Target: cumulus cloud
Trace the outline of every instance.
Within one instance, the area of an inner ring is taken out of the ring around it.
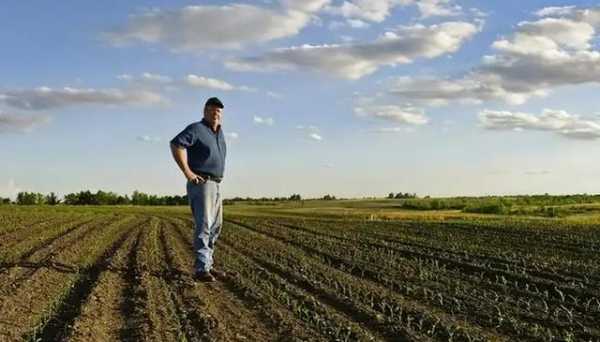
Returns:
[[[416,4],[421,14],[421,18],[425,18],[437,16],[457,16],[463,13],[461,6],[455,4],[450,0],[419,0]]]
[[[450,0],[352,0],[345,1],[339,5],[333,5],[325,7],[324,12],[333,15],[373,22],[383,22],[391,13],[394,8],[400,6],[415,5],[420,13],[421,18],[426,18],[436,16],[454,16],[462,14],[462,8],[455,4]]]
[[[28,133],[32,131],[36,126],[44,124],[49,122],[50,120],[49,116],[41,115],[34,116],[28,115],[18,115],[10,113],[6,113],[0,110],[0,133]]]
[[[508,90],[503,87],[501,78],[497,75],[491,74],[473,73],[461,78],[455,78],[457,79],[397,77],[390,82],[386,91],[403,99],[418,101],[424,104],[435,106],[447,105],[451,101],[457,101],[464,104],[475,103],[479,103],[490,100],[502,100],[512,104],[520,104],[524,102],[531,96],[537,95],[542,96],[546,94],[546,91],[542,89],[532,89],[527,92],[523,92],[519,93]]]
[[[143,136],[138,136],[137,139],[139,141],[151,143],[157,143],[162,141],[163,140],[159,137],[155,137],[147,135],[141,135]]]
[[[573,13],[573,12],[576,7],[577,6],[551,6],[549,7],[545,7],[533,13],[535,14],[535,15],[540,17],[549,16],[562,16],[567,15]]]
[[[296,129],[303,130],[315,131],[319,131],[319,128],[317,126],[311,125],[305,126],[307,125],[298,125],[297,124]]]
[[[168,102],[163,96],[157,93],[146,90],[128,89],[109,89],[77,88],[65,87],[61,89],[57,89],[46,87],[39,87],[32,89],[17,89],[0,91],[0,103],[4,104],[11,107],[26,110],[42,110],[66,107],[74,105],[96,104],[105,105],[150,105],[167,104]]]
[[[355,18],[375,22],[382,22],[389,16],[391,9],[396,6],[403,5],[407,5],[413,2],[412,0],[399,1],[397,0],[354,0],[350,1],[344,1],[340,6],[330,6],[326,7],[325,12],[329,13],[329,14],[342,16],[348,18]]]
[[[478,30],[477,26],[467,22],[447,22],[439,24],[427,26],[420,24],[399,27],[394,31],[386,32],[373,42],[323,45],[304,45],[287,48],[276,49],[262,56],[241,58],[226,62],[226,66],[231,69],[241,71],[253,71],[286,70],[303,68],[315,71],[330,73],[338,77],[350,79],[357,79],[374,72],[384,65],[407,64],[418,58],[433,58],[457,51],[465,41],[472,37]]]
[[[371,132],[378,133],[411,133],[415,131],[413,127],[399,126],[396,126],[392,127],[382,127],[376,128],[371,130]]]
[[[256,114],[253,118],[253,122],[256,124],[263,125],[272,126],[274,125],[274,121],[273,118],[269,117],[264,117],[256,116]]]
[[[317,141],[321,141],[323,140],[323,136],[321,135],[320,130],[317,126],[311,125],[297,125],[296,128],[297,129],[303,132],[303,133],[308,139]]]
[[[160,83],[169,83],[173,81],[170,77],[158,74],[151,73],[147,72],[145,72],[141,74],[140,79],[144,81]]]
[[[494,130],[528,130],[552,132],[571,139],[592,140],[600,138],[600,121],[596,120],[586,119],[574,114],[571,114],[563,110],[558,110],[544,109],[540,115],[520,112],[486,110],[479,112],[479,119],[482,126],[487,129]]]
[[[224,91],[232,91],[236,90],[241,91],[255,91],[257,89],[243,85],[237,86],[223,80],[194,74],[189,74],[179,79],[174,79],[168,76],[167,76],[145,72],[139,76],[134,76],[127,74],[117,76],[118,79],[130,82],[138,86],[145,87],[160,86],[177,87],[181,86],[195,88],[203,88]]]
[[[194,87],[206,88],[213,89],[229,91],[235,89],[235,87],[229,83],[221,80],[191,74],[186,76],[185,81],[187,85]]]
[[[358,117],[367,118],[372,118],[392,122],[397,124],[418,126],[426,124],[429,122],[429,118],[425,114],[423,109],[408,105],[404,106],[390,105],[372,105],[363,107],[359,106],[354,108],[354,112]]]
[[[309,138],[310,138],[317,141],[322,141],[323,139],[321,135],[317,133],[311,133],[309,134]]]
[[[280,99],[283,98],[283,95],[279,94],[281,93],[271,91],[267,91],[266,94],[268,96],[276,99]]]
[[[481,64],[463,76],[450,78],[400,78],[390,88],[390,92],[406,99],[437,103],[446,103],[452,100],[480,102],[490,100],[499,100],[513,104],[522,104],[532,97],[546,96],[552,89],[562,86],[589,83],[597,83],[600,79],[600,51],[594,48],[594,42],[598,37],[596,33],[600,27],[600,9],[596,8],[584,10],[547,8],[538,13],[544,18],[533,21],[525,21],[518,24],[516,31],[511,37],[497,39],[491,46],[496,53],[492,55],[484,56]],[[560,15],[553,18],[549,15]]]
[[[176,52],[192,52],[203,51],[207,49],[237,49],[247,44],[263,42],[296,35],[302,29],[309,24],[313,14],[327,4],[329,0],[311,0],[301,1],[284,0],[275,9],[245,4],[233,4],[220,6],[206,5],[187,6],[179,9],[154,9],[131,16],[128,23],[124,26],[104,33],[104,37],[112,44],[118,46],[139,42],[164,45]]]

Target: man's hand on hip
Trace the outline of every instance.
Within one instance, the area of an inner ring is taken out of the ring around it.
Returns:
[[[198,175],[191,171],[190,171],[185,174],[185,175],[188,180],[189,181],[195,184],[199,184],[207,182],[206,181],[204,178]]]

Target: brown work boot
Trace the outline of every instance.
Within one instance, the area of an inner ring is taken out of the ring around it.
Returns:
[[[208,282],[213,282],[216,280],[210,272],[196,272],[193,277],[193,279],[197,281]]]
[[[211,275],[217,278],[221,278],[222,279],[226,277],[226,273],[222,271],[213,269],[212,269],[209,271]]]

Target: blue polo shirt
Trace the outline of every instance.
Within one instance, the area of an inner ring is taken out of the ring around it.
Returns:
[[[200,173],[209,174],[218,177],[223,177],[224,173],[226,152],[226,146],[223,132],[219,124],[217,132],[213,132],[206,119],[201,121],[190,124],[170,141],[173,144],[187,149],[187,159],[190,169],[195,173]]]

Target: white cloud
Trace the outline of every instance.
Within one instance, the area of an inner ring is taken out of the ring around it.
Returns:
[[[498,51],[497,55],[487,57],[480,68],[479,73],[496,76],[502,88],[511,93],[521,94],[527,98],[537,90],[547,90],[556,86],[594,82],[600,81],[600,52],[591,48],[591,41],[594,37],[596,28],[587,21],[568,18],[544,18],[537,21],[520,23],[517,31],[511,39],[500,39],[491,46]]]
[[[312,139],[318,141],[322,141],[323,139],[321,135],[317,133],[310,133],[309,136]]]
[[[521,22],[511,37],[498,39],[491,45],[496,54],[483,57],[481,64],[461,77],[432,79],[418,78],[414,79],[400,78],[390,88],[390,92],[408,100],[443,104],[453,100],[472,102],[480,102],[490,100],[501,100],[511,104],[522,104],[532,97],[546,96],[554,88],[566,85],[574,85],[588,83],[598,83],[600,79],[600,51],[593,49],[593,41],[599,37],[595,34],[600,27],[600,9],[574,10],[568,11],[545,11],[545,13],[569,13],[568,17],[545,17],[538,20]]]
[[[302,11],[302,12],[313,13],[318,11],[328,4],[331,0],[282,0],[281,5],[285,8],[289,10]]]
[[[484,18],[489,16],[489,14],[477,8],[469,8],[469,12],[474,16],[477,18]]]
[[[480,122],[484,128],[492,130],[527,130],[546,131],[555,133],[571,139],[592,140],[600,138],[600,120],[589,120],[562,110],[558,110],[544,109],[540,115],[519,112],[486,110],[479,112],[479,118]]]
[[[0,102],[8,106],[20,109],[29,110],[41,110],[65,107],[75,105],[95,104],[106,105],[149,105],[166,104],[169,102],[163,96],[157,93],[146,90],[128,89],[109,89],[77,88],[65,87],[61,89],[55,89],[47,87],[39,87],[32,89],[24,89],[0,91]]]
[[[319,131],[319,128],[317,126],[311,125],[306,126],[304,125],[297,125],[296,128],[300,130],[317,131]]]
[[[303,28],[309,24],[313,13],[317,11],[327,4],[329,0],[289,1],[284,1],[278,8],[270,9],[265,7],[243,4],[233,4],[220,6],[204,5],[189,6],[177,9],[153,9],[140,14],[130,16],[129,22],[123,27],[104,33],[105,38],[113,44],[118,46],[135,42],[139,42],[164,45],[176,52],[197,52],[209,49],[235,49],[251,43],[258,43],[296,35]]]
[[[228,91],[236,89],[234,86],[224,81],[212,78],[188,74],[185,79],[186,84],[193,87],[205,88]]]
[[[462,14],[462,10],[460,6],[454,4],[452,0],[352,0],[346,1],[337,6],[332,5],[325,8],[323,12],[334,15],[374,22],[383,22],[389,16],[394,8],[400,6],[415,5],[420,13],[421,18],[426,18],[436,16],[454,16]]]
[[[274,125],[274,121],[273,118],[268,117],[260,117],[255,115],[253,118],[253,122],[256,124],[263,125],[272,126]]]
[[[279,93],[271,91],[268,91],[266,92],[267,96],[277,99],[280,99],[284,96]]]
[[[370,105],[368,106],[363,106],[355,107],[354,110],[355,114],[359,117],[366,118],[372,118],[392,122],[398,124],[418,126],[426,124],[429,122],[429,118],[424,113],[423,109],[408,105],[404,106],[390,105]]]
[[[453,4],[451,0],[419,0],[416,4],[421,14],[421,18],[425,18],[437,16],[457,16],[463,14],[461,6]]]
[[[502,87],[502,80],[499,76],[491,74],[471,73],[462,78],[450,79],[422,78],[400,77],[392,79],[387,88],[388,93],[404,99],[416,101],[432,106],[437,106],[446,105],[451,101],[457,101],[464,104],[475,103],[479,103],[490,100],[502,100],[512,104],[520,104],[526,101],[528,97],[536,95],[541,96],[546,94],[542,89],[533,89],[519,93],[510,91]]]
[[[413,127],[408,127],[396,126],[394,127],[382,127],[371,130],[372,132],[377,133],[411,133],[415,131]]]
[[[392,8],[399,5],[406,5],[412,3],[412,0],[403,1],[393,0],[354,0],[350,1],[344,1],[340,6],[329,6],[324,10],[328,13],[334,15],[339,15],[348,18],[356,18],[376,22],[382,22],[389,15]]]
[[[11,114],[0,111],[0,133],[28,133],[32,131],[36,126],[48,123],[50,120],[49,116],[41,115],[32,116],[28,115],[21,115]]]
[[[163,140],[159,137],[154,137],[146,135],[141,135],[143,136],[138,136],[137,139],[139,141],[153,143],[157,143],[162,141]]]
[[[586,22],[573,20],[565,18],[544,18],[534,22],[523,22],[519,23],[517,31],[511,40],[502,39],[493,43],[492,47],[502,52],[515,55],[531,55],[538,56],[550,59],[563,57],[567,57],[562,49],[571,49],[584,50],[590,48],[590,41],[594,34],[594,27]]]
[[[124,80],[133,83],[139,87],[151,87],[157,85],[171,87],[176,87],[180,86],[196,88],[203,88],[224,91],[256,91],[256,89],[245,85],[237,86],[223,80],[194,74],[189,74],[180,79],[174,79],[168,76],[146,72],[137,77],[127,74],[117,76],[118,79]]]
[[[116,76],[117,79],[122,80],[128,81],[133,80],[133,76],[129,74],[121,74]]]
[[[313,125],[297,125],[296,128],[297,129],[303,132],[308,139],[317,141],[321,141],[324,139],[323,138],[318,127]]]
[[[572,14],[576,6],[549,6],[551,7],[546,7],[539,10],[533,13],[537,16],[543,17],[546,16],[562,16]]]
[[[457,51],[467,39],[471,38],[479,29],[474,25],[466,22],[446,22],[441,24],[426,26],[419,24],[408,26],[400,26],[394,31],[386,32],[373,42],[362,43],[322,45],[305,45],[287,48],[276,49],[262,56],[237,59],[226,62],[226,66],[231,69],[241,71],[255,71],[286,70],[303,68],[320,72],[326,72],[338,77],[350,79],[358,79],[375,71],[385,65],[390,65],[412,63],[415,58],[433,58]]]
[[[173,81],[170,77],[158,74],[148,73],[150,72],[143,72],[140,79],[151,82],[164,83],[169,83]]]

